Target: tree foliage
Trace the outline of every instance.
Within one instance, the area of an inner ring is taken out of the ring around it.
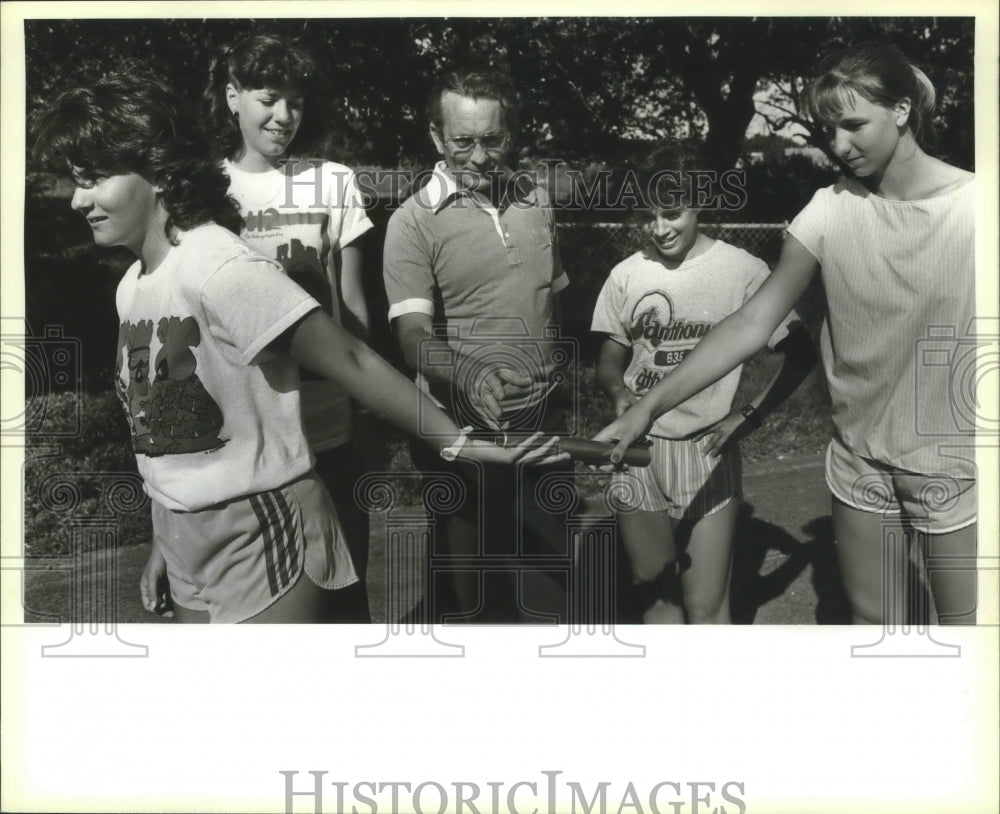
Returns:
[[[200,94],[213,50],[251,30],[262,29],[299,37],[313,49],[323,66],[327,85],[321,99],[311,100],[310,114],[324,117],[325,152],[357,164],[388,166],[426,162],[432,157],[422,110],[432,78],[446,65],[475,61],[509,69],[522,93],[524,112],[519,144],[524,155],[561,158],[575,162],[616,160],[635,140],[694,134],[703,136],[715,164],[728,167],[740,156],[747,128],[756,111],[763,113],[776,130],[792,122],[812,131],[797,109],[798,95],[821,53],[865,39],[889,39],[923,66],[939,90],[940,156],[971,169],[973,151],[972,70],[974,23],[972,18],[474,18],[452,18],[225,20],[33,20],[25,23],[29,114],[62,87],[112,70],[126,57],[150,60],[187,93]],[[770,106],[754,100],[763,90],[770,90]],[[811,133],[809,140],[826,150],[824,142]]]

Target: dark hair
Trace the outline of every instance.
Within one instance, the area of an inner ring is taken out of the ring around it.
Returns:
[[[145,65],[136,63],[119,72],[108,75],[86,86],[66,91],[32,120],[34,137],[33,158],[41,164],[64,171],[71,165],[87,172],[136,172],[162,188],[160,196],[168,215],[165,231],[169,239],[173,228],[189,229],[212,220],[238,234],[244,225],[236,202],[228,196],[229,179],[211,156],[209,147],[197,125],[197,120],[182,98]]]
[[[889,108],[905,97],[912,103],[907,125],[918,143],[923,145],[934,140],[934,130],[931,118],[935,105],[935,89],[925,73],[913,64],[901,51],[891,44],[878,42],[866,42],[829,55],[820,64],[820,74],[808,84],[802,95],[802,108],[815,122],[832,123],[841,115],[852,91],[874,104]]]
[[[272,34],[250,34],[223,50],[212,60],[208,84],[203,95],[217,158],[231,158],[238,154],[243,144],[238,118],[229,110],[226,98],[226,88],[231,82],[238,90],[261,89],[296,89],[308,100],[313,94],[317,81],[317,66],[311,54],[297,43]],[[312,134],[301,126],[294,142],[299,144],[312,140]],[[319,120],[318,116],[306,116],[302,122]]]
[[[426,110],[429,123],[438,128],[443,126],[442,98],[445,93],[450,92],[475,100],[484,99],[499,101],[503,113],[505,125],[510,133],[516,132],[518,121],[519,103],[518,94],[509,76],[502,72],[488,67],[462,67],[448,70],[433,83]]]
[[[678,204],[690,206],[693,186],[692,172],[710,169],[704,145],[693,139],[681,140],[664,140],[640,149],[630,162],[632,170],[645,196],[648,207],[670,209]]]

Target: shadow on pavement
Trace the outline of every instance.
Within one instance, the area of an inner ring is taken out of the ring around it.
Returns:
[[[817,600],[815,615],[816,622],[820,624],[851,624],[851,615],[849,603],[844,588],[834,545],[834,539],[831,516],[827,515],[811,521],[802,527],[802,531],[809,535],[812,561],[812,584]]]
[[[790,588],[808,566],[812,566],[811,583],[815,596],[814,619],[819,624],[846,624],[850,622],[849,606],[841,584],[840,573],[833,545],[832,522],[829,516],[818,517],[803,526],[802,530],[810,539],[800,542],[781,527],[755,517],[753,504],[743,503],[735,534],[731,594],[733,624],[753,624],[761,606],[788,594]],[[804,608],[789,607],[788,617],[775,620],[778,624],[803,623]],[[779,564],[769,568],[770,561],[780,559]]]

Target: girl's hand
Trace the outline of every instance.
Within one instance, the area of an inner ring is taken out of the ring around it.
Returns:
[[[748,434],[745,420],[741,414],[733,412],[704,430],[693,438],[697,441],[707,438],[711,438],[711,442],[704,452],[705,457],[718,457],[722,452],[724,447],[731,442],[736,443]]]
[[[525,438],[516,445],[507,447],[479,439],[469,439],[462,448],[459,458],[493,464],[514,464],[545,465],[571,459],[567,452],[553,452],[560,438],[552,436],[543,444],[538,443],[546,434],[539,432]]]
[[[156,542],[154,540],[149,558],[140,579],[140,593],[143,606],[147,611],[161,615],[165,618],[174,618],[171,600],[165,560]]]
[[[616,446],[611,455],[611,463],[615,465],[619,464],[627,447],[645,436],[653,423],[653,417],[647,407],[639,400],[614,421],[604,428],[593,437],[594,441],[616,442]]]
[[[625,388],[617,394],[614,400],[613,406],[615,411],[616,418],[620,417],[631,407],[638,402],[638,398],[629,390]]]

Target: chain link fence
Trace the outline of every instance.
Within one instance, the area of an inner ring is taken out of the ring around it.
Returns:
[[[643,246],[646,236],[641,227],[633,224],[611,223],[559,223],[558,228],[561,253],[564,266],[586,274],[588,268],[604,269],[604,275],[617,263]],[[773,267],[779,256],[788,223],[702,223],[700,228],[707,234],[741,248],[759,257]]]

